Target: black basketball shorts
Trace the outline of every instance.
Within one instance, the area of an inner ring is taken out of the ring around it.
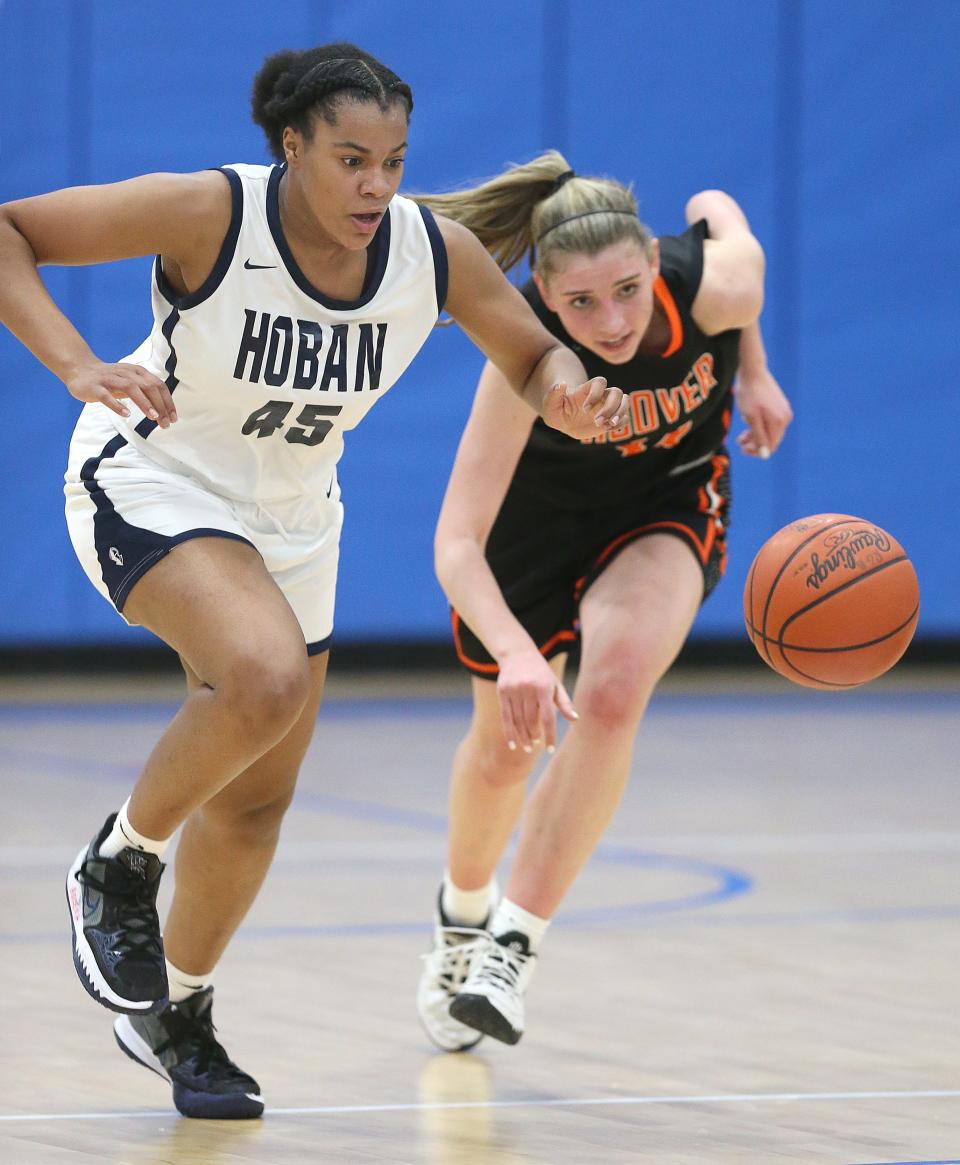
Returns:
[[[602,509],[577,512],[551,507],[547,501],[509,491],[487,543],[487,559],[509,607],[547,659],[571,651],[579,641],[579,603],[592,584],[627,545],[648,535],[665,533],[678,537],[690,547],[703,572],[705,600],[724,574],[730,506],[729,457],[724,449],[678,476],[666,478],[651,489]],[[451,616],[457,658],[469,672],[481,678],[495,679],[499,668],[487,650],[454,609]]]

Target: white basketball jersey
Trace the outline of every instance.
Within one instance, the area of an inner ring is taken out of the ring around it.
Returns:
[[[220,494],[242,500],[280,500],[332,488],[345,432],[355,427],[376,401],[393,385],[431,333],[446,296],[447,271],[445,246],[430,211],[401,196],[394,197],[368,250],[367,274],[360,298],[352,302],[333,300],[312,286],[298,266],[282,233],[278,196],[283,166],[234,165],[223,169],[232,189],[233,217],[214,269],[202,287],[187,296],[177,295],[164,276],[159,258],[155,262],[152,295],[154,322],[149,338],[127,359],[149,369],[170,387],[179,420],[164,430],[131,406],[130,419],[110,414],[118,430],[146,454],[168,468],[189,474]]]

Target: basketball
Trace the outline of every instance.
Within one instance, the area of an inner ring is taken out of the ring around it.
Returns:
[[[779,530],[761,547],[750,568],[744,590],[744,614],[747,631],[762,659],[781,675],[799,685],[826,690],[850,689],[863,685],[889,670],[902,656],[914,635],[919,613],[919,589],[915,569],[900,544],[882,528],[866,520],[843,514],[819,514],[796,520]]]

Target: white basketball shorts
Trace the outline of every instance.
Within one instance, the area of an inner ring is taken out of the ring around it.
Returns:
[[[344,517],[336,478],[320,496],[260,504],[223,497],[192,476],[163,467],[118,434],[103,406],[85,408],[73,435],[65,481],[66,515],[70,537],[83,569],[99,592],[121,613],[132,586],[174,547],[193,538],[212,536],[238,539],[255,548],[299,621],[310,656],[327,650],[332,635],[340,534]]]

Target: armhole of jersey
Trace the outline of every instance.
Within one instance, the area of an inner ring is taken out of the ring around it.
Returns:
[[[691,295],[690,300],[691,307],[698,293],[702,282],[703,268],[703,242],[710,237],[707,219],[701,218],[688,229],[692,239],[696,241],[696,254],[691,257],[689,274],[690,278]]]
[[[223,242],[212,270],[202,285],[194,292],[184,295],[178,294],[168,281],[163,271],[160,255],[156,257],[154,267],[156,283],[159,291],[170,304],[180,310],[191,308],[209,298],[221,283],[235,254],[243,216],[243,191],[241,179],[235,171],[227,167],[215,168],[228,179],[231,191],[231,219]]]
[[[428,236],[433,256],[438,317],[443,310],[447,296],[448,288],[448,261],[446,247],[440,231],[433,214],[427,207],[417,204]]]
[[[661,360],[670,357],[682,346],[684,337],[683,323],[674,298],[666,281],[661,274],[654,282],[653,288],[654,294],[664,311],[670,328],[670,339],[666,348],[660,355]]]

